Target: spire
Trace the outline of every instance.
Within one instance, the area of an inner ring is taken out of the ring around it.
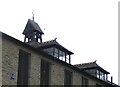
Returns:
[[[34,9],[32,12],[32,18],[34,22]]]

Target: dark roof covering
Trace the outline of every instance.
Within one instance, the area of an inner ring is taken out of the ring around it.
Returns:
[[[92,62],[80,64],[73,65],[76,67],[77,67],[82,70],[95,69],[97,69],[105,73],[106,74],[111,74],[105,70],[96,63],[96,61],[94,62]]]
[[[65,66],[70,68],[76,71],[77,72],[78,72],[89,77],[90,78],[95,79],[93,80],[99,81],[103,83],[109,87],[120,87],[120,86],[111,84],[107,82],[97,78],[91,75],[86,72],[85,72],[77,67],[74,66],[70,64],[66,63],[65,62],[53,57],[53,56],[50,55],[42,51],[40,51],[37,49],[36,49],[33,47],[23,42],[19,41],[19,40],[12,37],[4,33],[0,32],[0,37],[3,37],[7,39],[8,40],[12,41],[17,44],[19,44],[19,45],[31,50],[41,55],[47,57],[45,58],[49,58],[49,59],[54,61]]]
[[[28,21],[25,28],[23,32],[24,35],[26,35],[35,31],[37,31],[42,34],[44,34],[40,27],[39,26],[34,20],[28,19]]]
[[[30,45],[34,47],[39,49],[40,50],[51,47],[55,47],[63,51],[64,52],[65,52],[70,55],[71,54],[72,54],[74,53],[68,50],[57,42],[55,38],[54,40],[52,40],[40,43],[36,42],[32,42],[28,43]]]

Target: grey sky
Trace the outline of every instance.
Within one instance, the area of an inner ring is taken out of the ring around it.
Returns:
[[[75,54],[72,57],[72,64],[76,64],[80,63],[89,62],[97,60],[97,63],[105,69],[110,72],[113,77],[113,82],[118,83],[118,53],[118,23],[118,0],[0,0],[0,31],[1,31],[10,35],[22,41],[24,40],[24,35],[23,37],[22,33],[28,20],[28,18],[32,18],[32,11],[34,10],[35,17],[35,21],[39,24],[45,34],[43,36],[43,41],[49,40],[53,39],[57,37],[57,41]]]

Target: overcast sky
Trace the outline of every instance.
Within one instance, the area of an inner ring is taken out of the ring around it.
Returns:
[[[22,41],[24,40],[24,35],[23,37],[22,33],[29,18],[32,19],[32,11],[34,10],[35,17],[35,21],[39,24],[44,33],[43,37],[43,41],[51,40],[57,37],[57,41],[69,50],[75,53],[72,57],[72,64],[76,64],[90,62],[97,60],[97,64],[101,66],[105,69],[110,72],[109,78],[110,80],[110,76],[113,76],[113,82],[118,83],[118,1],[120,0],[0,0],[0,31],[1,31]]]

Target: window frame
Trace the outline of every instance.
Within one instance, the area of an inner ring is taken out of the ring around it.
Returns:
[[[73,73],[70,71],[66,69],[64,71],[64,86],[66,87],[67,86],[71,87],[73,79]]]
[[[27,87],[28,83],[29,78],[28,80],[29,75],[30,61],[31,54],[21,49],[19,49],[19,53],[18,66],[18,70],[17,81],[17,85],[26,85]]]
[[[45,60],[41,59],[41,63],[40,72],[41,77],[40,75],[40,85],[42,86],[46,85],[49,86],[50,78],[50,62],[49,62]],[[46,67],[46,68],[45,69],[45,67]]]

